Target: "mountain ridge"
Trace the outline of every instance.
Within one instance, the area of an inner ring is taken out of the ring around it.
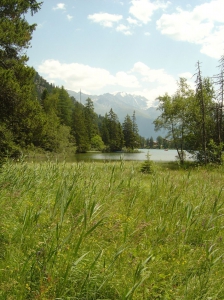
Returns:
[[[90,95],[80,92],[76,92],[71,90],[67,90],[68,94],[73,97],[84,105],[87,98],[90,98],[94,104],[94,108],[95,112],[99,115],[105,115],[112,108],[117,115],[122,124],[127,114],[131,116],[135,110],[136,121],[139,129],[139,134],[144,137],[147,138],[151,137],[156,138],[159,134],[159,132],[155,132],[154,127],[153,121],[158,117],[159,113],[156,107],[156,103],[158,106],[158,102],[154,101],[154,106],[149,106],[148,101],[145,97],[136,95],[129,94],[124,92],[109,93],[105,93],[101,95]]]

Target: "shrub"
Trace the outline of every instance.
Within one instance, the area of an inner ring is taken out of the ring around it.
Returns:
[[[147,156],[147,160],[146,160],[142,163],[140,171],[143,173],[145,173],[149,174],[153,173],[153,162],[151,161],[149,152],[147,152],[146,158]]]

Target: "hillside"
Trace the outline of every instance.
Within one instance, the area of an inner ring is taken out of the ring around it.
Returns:
[[[120,121],[122,123],[124,119],[127,114],[132,115],[134,110],[136,114],[136,119],[138,126],[140,135],[146,137],[146,138],[152,136],[155,138],[160,134],[154,131],[154,127],[153,122],[159,113],[155,107],[148,107],[147,99],[141,96],[132,95],[121,92],[114,94],[107,93],[102,95],[89,95],[82,93],[81,94],[70,90],[67,90],[70,96],[73,96],[76,100],[82,102],[80,103],[85,104],[85,100],[89,97],[94,103],[95,112],[98,114],[103,116],[112,108],[115,113],[117,114]]]
[[[94,109],[97,114],[103,116],[112,108],[117,115],[121,123],[123,122],[127,114],[132,115],[135,110],[137,124],[139,129],[139,134],[144,137],[147,138],[151,137],[155,138],[159,135],[164,133],[154,131],[154,127],[153,122],[157,117],[159,113],[156,108],[157,103],[155,102],[154,106],[148,107],[148,101],[145,97],[134,95],[129,94],[122,92],[118,92],[113,94],[107,93],[100,95],[90,95],[83,93],[67,90],[68,94],[73,97],[79,102],[84,105],[87,98],[89,98],[93,101],[94,105]],[[37,73],[34,80],[36,88],[36,93],[39,100],[44,89],[51,93],[55,87],[54,85],[49,83],[42,77]]]

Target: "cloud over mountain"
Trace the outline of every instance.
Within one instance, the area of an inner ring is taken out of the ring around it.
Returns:
[[[201,52],[209,56],[216,58],[220,58],[223,52],[224,46],[224,20],[223,16],[224,6],[224,0],[213,0],[213,1],[201,4],[196,6],[191,10],[184,10],[180,8],[176,8],[176,12],[169,14],[163,14],[157,22],[157,27],[159,31],[163,34],[168,36],[178,41],[183,41],[200,45],[201,47]]]

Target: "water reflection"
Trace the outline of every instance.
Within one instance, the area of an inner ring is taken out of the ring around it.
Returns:
[[[150,157],[150,159],[154,161],[173,161],[177,160],[177,151],[175,150],[170,150],[166,151],[162,149],[149,149],[151,150],[145,149],[139,149],[140,153],[96,153],[92,152],[83,154],[77,154],[73,157],[71,157],[71,161],[97,161],[101,160],[106,161],[117,160],[138,161],[143,161],[147,159],[147,154],[149,151]],[[189,160],[190,159],[187,155],[187,159]]]

